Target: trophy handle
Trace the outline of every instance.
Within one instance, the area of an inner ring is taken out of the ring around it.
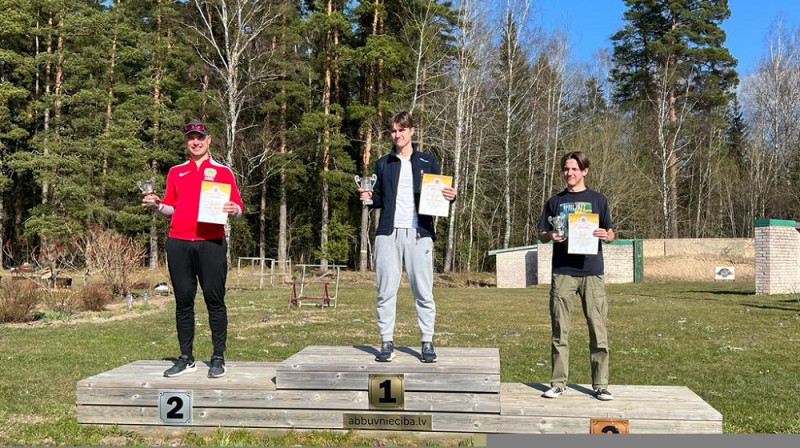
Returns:
[[[358,188],[361,188],[361,179],[359,175],[355,175],[354,178],[356,184]]]

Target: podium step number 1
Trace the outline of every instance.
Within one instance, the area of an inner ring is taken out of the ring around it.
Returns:
[[[368,394],[370,409],[395,409],[400,410],[404,409],[404,375],[400,374],[393,375],[373,374],[369,374],[369,381]]]

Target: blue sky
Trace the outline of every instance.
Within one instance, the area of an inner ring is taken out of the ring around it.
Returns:
[[[569,37],[570,54],[574,62],[589,62],[599,48],[613,48],[609,37],[623,26],[622,16],[626,8],[622,0],[534,0],[533,5],[536,21],[547,29],[558,29],[565,30]],[[721,24],[727,35],[727,47],[738,61],[737,69],[741,78],[752,72],[765,52],[767,36],[770,28],[780,18],[787,30],[800,26],[800,3],[796,0],[728,0],[731,16]]]

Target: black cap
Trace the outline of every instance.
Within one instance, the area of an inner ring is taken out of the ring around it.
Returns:
[[[209,130],[207,126],[203,121],[199,120],[194,120],[184,126],[184,135],[188,135],[190,133],[195,132],[204,135],[209,135]]]

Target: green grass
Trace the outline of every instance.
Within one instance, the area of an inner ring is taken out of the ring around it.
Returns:
[[[800,389],[796,378],[800,368],[800,301],[794,296],[754,296],[752,282],[609,285],[609,333],[611,348],[611,391],[614,384],[671,385],[687,386],[723,414],[725,433],[800,433]],[[83,426],[76,423],[75,395],[76,381],[139,359],[158,359],[178,355],[174,323],[174,307],[170,301],[166,306],[98,314],[92,321],[44,322],[28,326],[0,326],[0,342],[5,369],[0,386],[0,445],[93,445],[114,443],[132,445],[167,444],[176,440],[154,439],[118,428]],[[439,346],[500,348],[502,382],[548,382],[550,373],[549,348],[548,285],[519,290],[487,288],[436,288],[437,316],[435,343]],[[308,345],[354,345],[379,343],[375,321],[375,287],[341,287],[338,309],[286,308],[287,288],[271,288],[264,291],[233,290],[228,293],[229,317],[228,360],[281,361]],[[403,441],[359,439],[356,433],[294,433],[270,437],[239,430],[220,430],[210,435],[184,434],[176,439],[179,445],[394,445]],[[577,299],[571,334],[571,383],[590,383],[588,344],[584,320]],[[420,339],[408,286],[400,290],[395,344],[416,347]],[[203,301],[198,297],[198,327],[194,352],[199,359],[208,358],[212,350]],[[130,313],[130,319],[109,319],[109,315]]]

